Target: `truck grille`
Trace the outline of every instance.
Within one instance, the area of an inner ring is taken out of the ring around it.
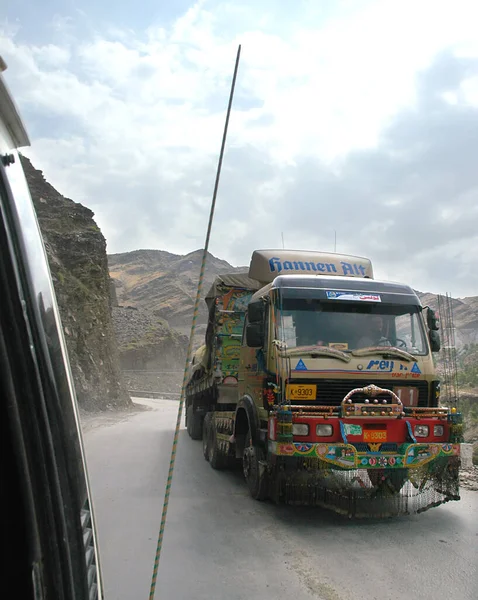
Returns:
[[[428,382],[413,380],[412,381],[400,380],[393,381],[387,380],[364,379],[358,380],[346,379],[317,379],[304,381],[304,379],[291,379],[289,383],[313,383],[317,384],[317,398],[315,402],[307,401],[307,404],[335,406],[340,405],[343,399],[352,389],[364,387],[372,383],[379,387],[389,389],[393,391],[393,387],[414,387],[418,389],[418,407],[426,407],[428,404]],[[353,397],[353,402],[363,402],[365,395],[357,393]],[[387,394],[380,395],[376,398],[390,400],[390,396]],[[292,405],[304,404],[304,401],[292,401]]]

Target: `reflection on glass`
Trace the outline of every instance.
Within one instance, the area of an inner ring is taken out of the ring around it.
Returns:
[[[313,345],[331,347],[345,352],[365,348],[378,346],[398,348],[414,355],[426,355],[427,353],[423,324],[419,314],[419,307],[412,305],[393,305],[381,304],[373,307],[351,302],[341,304],[309,299],[284,299],[279,308],[279,327],[278,338],[286,343],[288,348]]]

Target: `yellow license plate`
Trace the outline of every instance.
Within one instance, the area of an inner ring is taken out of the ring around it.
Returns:
[[[287,384],[286,395],[288,400],[315,400],[317,391],[317,384]]]
[[[387,430],[364,430],[363,434],[363,438],[365,442],[387,442]]]

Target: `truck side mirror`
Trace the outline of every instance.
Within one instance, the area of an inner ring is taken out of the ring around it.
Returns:
[[[264,326],[262,322],[256,322],[252,323],[248,323],[246,327],[246,343],[248,347],[257,348],[262,346],[264,342]]]
[[[260,322],[261,324],[264,320],[265,312],[265,306],[264,302],[261,298],[259,301],[251,302],[248,306],[247,310],[248,318],[249,323],[256,323]]]
[[[431,329],[429,332],[429,339],[432,352],[439,352],[441,347],[440,337],[439,333],[435,330]]]
[[[437,316],[436,315],[435,311],[434,311],[429,307],[427,307],[426,319],[428,328],[433,331],[438,331],[439,329],[439,321]]]

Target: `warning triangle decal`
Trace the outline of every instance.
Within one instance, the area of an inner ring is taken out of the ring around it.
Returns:
[[[419,368],[417,363],[415,362],[412,368],[411,367],[411,372],[414,373],[420,374],[421,372],[420,368]]]
[[[306,371],[307,369],[307,368],[302,359],[300,359],[297,364],[295,368],[296,371]]]

